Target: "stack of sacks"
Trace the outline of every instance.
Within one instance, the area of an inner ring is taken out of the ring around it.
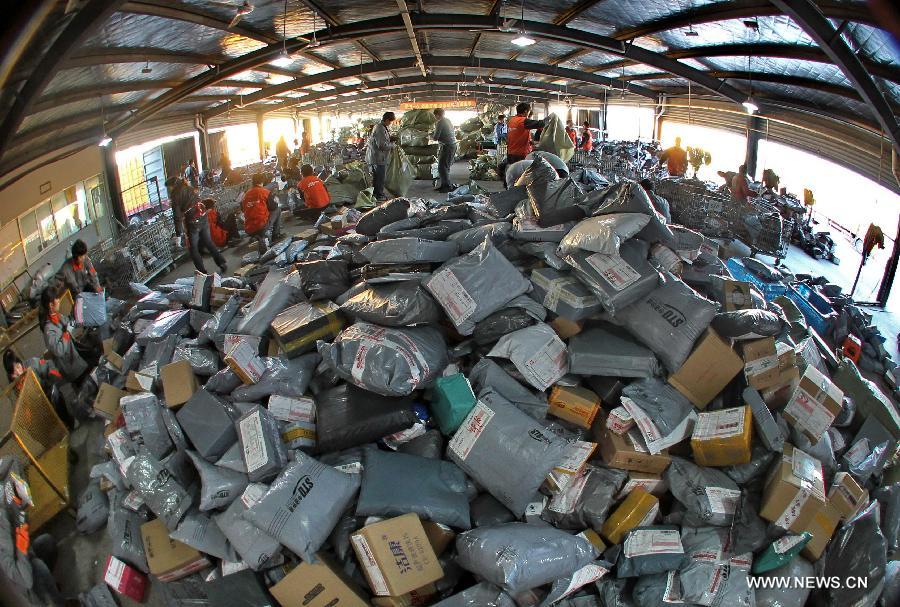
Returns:
[[[639,605],[802,604],[809,592],[802,589],[752,589],[747,580],[820,568],[832,575],[869,577],[869,588],[817,590],[822,603],[874,604],[883,586],[887,550],[898,548],[896,516],[879,519],[879,505],[896,514],[900,488],[891,460],[900,432],[896,408],[844,358],[835,369],[813,339],[793,329],[782,310],[738,283],[695,236],[667,223],[639,184],[626,182],[547,203],[548,162],[539,160],[519,190],[446,203],[398,198],[379,205],[337,234],[324,222],[317,234],[304,232],[222,280],[200,275],[140,301],[127,313],[122,336],[101,364],[109,460],[91,469],[97,481],[80,503],[80,528],[88,532],[101,524],[106,503],[115,566],[155,584],[194,581],[210,602],[226,593],[244,605],[441,605],[602,605],[613,599]],[[200,291],[198,309],[175,293]],[[688,273],[705,257],[717,271]],[[544,227],[548,215],[564,220]]]

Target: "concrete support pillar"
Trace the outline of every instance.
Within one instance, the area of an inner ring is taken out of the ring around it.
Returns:
[[[747,174],[750,179],[756,180],[759,141],[764,128],[763,119],[755,115],[750,115],[747,119],[747,146],[746,150],[745,163],[747,170]]]
[[[118,222],[123,225],[127,225],[127,218],[121,191],[121,187],[118,170],[115,158],[116,148],[114,141],[108,145],[100,148],[104,178],[106,185],[110,207],[113,215]]]
[[[264,113],[257,113],[257,128],[258,142],[259,156],[261,160],[265,160],[265,152],[264,129]]]
[[[197,115],[195,119],[195,126],[198,134],[199,148],[199,162],[200,166],[198,167],[201,172],[211,170],[212,166],[209,155],[209,142],[207,126],[205,121],[201,115]]]

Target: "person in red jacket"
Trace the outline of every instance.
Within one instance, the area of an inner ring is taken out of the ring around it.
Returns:
[[[308,164],[304,164],[301,168],[302,179],[298,184],[298,189],[303,196],[306,207],[310,209],[320,209],[326,207],[331,201],[330,193],[327,190],[325,185],[319,177],[314,174],[314,170],[312,166]]]
[[[567,135],[568,135],[574,146],[577,146],[577,137],[576,130],[574,127],[573,121],[570,119],[566,121],[565,131]]]
[[[267,235],[269,224],[269,215],[268,202],[270,191],[263,186],[265,179],[264,175],[257,173],[252,176],[252,187],[245,193],[241,203],[241,208],[244,215],[244,230],[250,236],[257,239],[260,256],[267,250],[269,245]]]
[[[208,210],[207,217],[209,223],[210,233],[213,243],[220,249],[226,247],[229,239],[229,232],[221,222],[218,211],[215,207],[215,201],[211,199],[207,199],[202,201]]]
[[[544,128],[545,120],[534,120],[527,117],[531,109],[530,104],[522,102],[516,106],[516,115],[508,120],[507,143],[507,166],[524,159],[532,150],[531,130]],[[506,187],[505,178],[505,165],[499,173],[504,177],[504,184]]]
[[[582,136],[580,141],[578,145],[579,149],[590,152],[593,148],[592,135],[590,128],[590,122],[585,121],[583,125]]]

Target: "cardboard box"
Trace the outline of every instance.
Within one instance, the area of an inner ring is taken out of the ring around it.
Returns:
[[[116,418],[119,413],[119,400],[128,393],[123,390],[121,390],[107,383],[102,383],[95,398],[93,408],[98,415],[110,421]]]
[[[827,496],[829,505],[835,509],[842,520],[849,520],[869,502],[869,495],[867,490],[859,485],[855,479],[847,472],[839,472],[835,475]]]
[[[137,602],[142,602],[146,590],[147,582],[147,577],[136,569],[117,558],[113,556],[109,556],[106,565],[104,576],[104,582],[110,586],[116,593],[127,597]]]
[[[611,410],[606,422],[607,428],[613,433],[621,436],[626,434],[629,430],[635,426],[634,419],[625,407],[620,406]]]
[[[430,521],[421,521],[425,533],[436,555],[440,556],[446,549],[456,538],[456,533],[448,526]]]
[[[835,417],[842,411],[843,392],[815,367],[808,366],[801,377],[798,385],[782,413],[786,421],[800,431],[814,444],[818,442],[831,425]]]
[[[750,285],[748,282],[729,279],[722,279],[722,292],[720,302],[723,306],[726,312],[748,309],[753,308]]]
[[[811,520],[807,523],[805,531],[811,533],[813,537],[802,549],[801,554],[812,562],[817,561],[821,556],[825,548],[830,541],[841,519],[841,515],[832,504],[828,503],[816,510]]]
[[[732,349],[729,343],[716,334],[712,329],[707,329],[703,336],[697,342],[692,353],[685,361],[680,369],[669,377],[668,382],[696,406],[702,409],[725,388],[725,386],[743,369],[743,361]]]
[[[569,387],[556,385],[552,389],[548,400],[549,406],[548,413],[586,429],[590,428],[597,414],[600,410],[600,398],[591,390],[581,387]]]
[[[287,422],[304,422],[311,423],[315,422],[315,403],[312,398],[304,397],[288,397],[274,394],[269,397],[267,408],[274,418],[280,421]]]
[[[603,524],[601,534],[612,544],[619,544],[627,532],[633,528],[652,524],[659,511],[659,500],[641,488],[635,488]]]
[[[814,516],[826,503],[822,463],[786,442],[779,464],[772,469],[766,481],[759,515],[764,519],[774,523],[780,528],[797,533],[808,531]]]
[[[298,449],[310,449],[315,447],[317,438],[315,423],[305,422],[294,422],[284,426],[281,434],[281,438],[287,449],[291,450]]]
[[[295,240],[304,240],[310,244],[311,244],[317,239],[319,234],[318,230],[311,228],[300,231],[294,236]]]
[[[615,499],[622,499],[626,497],[635,489],[639,487],[657,497],[664,495],[668,489],[668,483],[658,474],[652,474],[648,473],[631,471],[628,476],[628,479]]]
[[[351,536],[351,542],[373,593],[378,596],[397,596],[411,592],[443,577],[443,571],[418,516],[412,513],[381,521],[364,527]]]
[[[125,389],[131,392],[149,392],[153,390],[154,378],[151,376],[143,373],[139,373],[132,370],[128,374],[126,378]]]
[[[596,531],[592,529],[587,529],[577,535],[589,541],[596,549],[598,553],[602,554],[607,549],[607,545]]]
[[[781,369],[779,379],[776,385],[766,389],[761,392],[761,396],[768,407],[772,410],[780,410],[784,408],[790,399],[800,379],[799,369],[795,366],[790,366],[784,369]]]
[[[180,360],[161,367],[160,374],[163,387],[165,404],[170,408],[179,407],[188,401],[199,388],[199,383],[188,360]]]
[[[111,337],[103,340],[102,342],[104,355],[113,367],[119,370],[122,369],[124,362],[123,357],[114,351],[114,347],[115,339]]]
[[[315,349],[315,345],[318,340],[331,341],[340,333],[345,324],[344,318],[338,306],[330,301],[319,301],[315,302],[301,302],[284,310],[273,319],[270,326],[273,334],[281,349],[288,358],[292,358]]]
[[[658,455],[651,454],[647,451],[639,451],[628,436],[619,436],[609,431],[602,423],[595,433],[595,439],[599,446],[602,461],[609,467],[626,470],[659,474],[667,468],[671,461],[667,450],[662,450]]]
[[[243,306],[250,302],[255,294],[253,290],[247,289],[240,289],[217,286],[213,286],[210,295],[209,302],[211,310],[223,306],[232,296],[237,296],[239,300],[239,305]]]
[[[559,337],[564,340],[576,335],[582,331],[584,326],[584,321],[574,321],[564,317],[560,316],[549,323],[550,325],[556,332]]]
[[[248,343],[257,353],[261,354],[264,350],[263,338],[259,336],[251,336],[235,334],[225,334],[223,341],[223,351],[227,356],[234,348],[243,343]]]
[[[141,534],[150,573],[163,582],[175,581],[209,566],[210,562],[203,554],[191,547],[170,538],[168,529],[162,520],[156,519],[141,525]]]
[[[366,607],[368,603],[357,588],[344,574],[341,568],[317,554],[317,563],[302,562],[269,590],[281,607]]]
[[[751,458],[752,416],[750,406],[745,406],[700,413],[691,438],[691,446],[695,462],[702,466],[728,466],[748,463]]]
[[[253,347],[249,342],[242,341],[233,348],[223,360],[240,378],[244,384],[254,384],[260,380],[266,369],[264,363],[258,354],[258,350]]]
[[[744,365],[744,372],[748,385],[758,390],[762,390],[775,385],[779,382],[780,378],[779,358],[777,354],[774,338],[768,337],[760,339],[741,342]]]
[[[424,607],[428,605],[432,605],[437,594],[437,589],[435,584],[428,584],[421,588],[400,596],[376,597],[372,598],[371,604],[377,607]]]

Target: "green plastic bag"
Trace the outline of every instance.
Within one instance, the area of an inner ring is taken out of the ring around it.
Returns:
[[[431,110],[423,110],[410,110],[404,113],[401,119],[400,124],[401,128],[411,127],[421,130],[428,130],[436,123],[437,119]]]
[[[367,209],[374,208],[377,204],[374,195],[374,188],[368,187],[359,192],[356,199],[355,207],[359,209]]]
[[[430,131],[425,129],[408,127],[406,128],[402,128],[399,132],[399,141],[402,147],[422,147],[427,146],[429,141]]]
[[[326,188],[330,195],[332,204],[337,205],[344,205],[355,204],[359,193],[359,189],[350,184],[341,183],[336,180],[332,182],[325,181]]]
[[[396,196],[400,197],[405,196],[416,175],[416,169],[414,164],[410,163],[400,146],[394,146],[386,169],[385,182],[385,188]]]
[[[789,562],[798,554],[813,537],[809,532],[803,532],[799,535],[789,534],[770,544],[762,554],[754,560],[752,568],[753,573],[757,574],[772,570],[782,566]]]
[[[461,372],[452,375],[438,378],[435,383],[430,409],[436,420],[439,429],[446,436],[452,435],[459,427],[476,404],[476,398],[468,380]]]
[[[574,155],[574,145],[566,132],[563,124],[557,115],[550,113],[545,122],[545,126],[541,134],[540,141],[538,147],[539,150],[552,153],[560,157],[563,161],[568,162]]]

